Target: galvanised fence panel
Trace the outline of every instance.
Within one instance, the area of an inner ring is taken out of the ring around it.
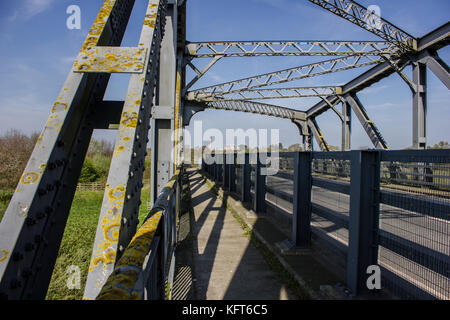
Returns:
[[[428,150],[421,152],[414,151],[396,152],[381,152],[381,193],[379,247],[379,264],[383,269],[383,285],[402,298],[413,298],[450,299],[450,222],[450,155],[448,150]]]
[[[278,153],[279,171],[274,175],[266,177],[264,190],[265,204],[264,213],[273,218],[274,223],[289,235],[293,243],[299,240],[298,233],[307,231],[319,245],[324,245],[341,255],[346,272],[347,288],[354,294],[366,291],[367,266],[378,265],[381,271],[381,289],[395,297],[406,299],[449,299],[450,239],[449,221],[450,215],[450,150],[427,150],[379,151]],[[251,195],[249,205],[255,209],[257,170],[253,163],[251,173],[251,184],[246,186]],[[306,170],[306,176],[310,175],[310,199],[304,194],[308,179],[301,170]],[[243,195],[243,181],[236,185],[242,191],[237,194]],[[309,220],[304,208],[310,207]],[[305,228],[304,221],[308,222],[309,231]],[[301,156],[303,165],[298,163]],[[311,160],[306,162],[309,153]],[[304,166],[310,164],[310,170]],[[309,238],[303,234],[303,240]],[[303,189],[303,194],[296,194]]]

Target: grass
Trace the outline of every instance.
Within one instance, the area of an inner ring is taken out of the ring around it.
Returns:
[[[46,299],[51,300],[77,300],[82,299],[93,245],[101,206],[103,197],[103,191],[91,192],[85,191],[76,193],[74,199],[59,252],[53,273]],[[71,265],[79,266],[81,275],[80,289],[69,289],[66,284],[70,274],[65,273]],[[149,188],[142,189],[142,203],[139,214],[140,226],[148,213],[146,204],[150,195]]]
[[[46,299],[51,300],[77,300],[82,299],[93,245],[101,206],[103,198],[103,191],[77,191],[74,198],[55,266],[47,294]],[[149,211],[147,204],[150,198],[150,190],[148,186],[142,189],[141,196],[142,205],[140,207],[138,228],[141,226]],[[70,265],[74,265],[79,267],[81,279],[80,284],[80,289],[68,289],[67,282],[71,274],[67,272]],[[0,190],[0,222],[3,217],[14,190]]]

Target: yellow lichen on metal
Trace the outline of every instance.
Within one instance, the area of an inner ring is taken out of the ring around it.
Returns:
[[[144,63],[147,52],[146,48],[128,47],[108,47],[100,46],[98,47],[90,47],[80,53],[77,59],[75,72],[86,72],[121,73],[143,73],[144,69]]]
[[[122,117],[120,123],[122,125],[129,128],[137,128],[138,116],[137,112],[129,112],[125,111],[124,113],[123,111]]]
[[[0,255],[0,263],[6,261],[8,257],[10,252],[8,250],[2,249],[1,251],[2,255]]]
[[[120,185],[115,188],[111,188],[108,192],[109,202],[113,202],[115,200],[119,200],[124,199],[125,195],[125,189],[123,185]]]
[[[138,300],[141,298],[138,292],[135,291],[136,284],[145,259],[149,251],[155,234],[162,216],[162,212],[158,211],[153,214],[153,216],[147,219],[132,239],[124,253],[117,263],[115,269],[106,282],[96,300]]]
[[[55,113],[63,111],[66,111],[68,109],[68,105],[67,103],[63,103],[58,101],[56,101],[52,108],[51,113]]]
[[[166,208],[161,207],[151,209],[148,217],[132,239],[122,256],[116,264],[114,270],[109,277],[96,299],[99,300],[137,300],[141,299],[139,288],[140,283],[138,283],[146,257],[149,254],[152,243],[162,217],[163,213]],[[175,174],[172,178],[166,185],[161,192],[161,197],[165,198],[174,188],[180,171],[177,167]],[[158,198],[157,203],[160,202]]]
[[[19,182],[25,185],[35,184],[39,179],[40,178],[40,174],[36,172],[25,172],[22,176]]]
[[[81,51],[87,50],[87,48],[92,47],[97,45],[101,35],[110,16],[113,8],[117,0],[106,0],[103,5],[92,26],[89,32],[88,36],[83,45]]]
[[[179,114],[180,110],[181,92],[181,73],[178,69],[177,73],[176,84],[175,106],[175,117],[174,121],[175,127],[175,133],[174,154],[174,169],[176,169],[178,165],[179,160],[178,151],[178,144],[181,142],[178,140],[179,136]]]

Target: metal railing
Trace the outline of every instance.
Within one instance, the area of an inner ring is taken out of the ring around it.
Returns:
[[[144,222],[135,235],[116,264],[113,272],[109,277],[96,300],[161,300],[166,298],[167,286],[172,287],[174,272],[174,251],[177,240],[177,220],[179,216],[182,192],[182,169],[178,169],[176,173],[162,190]]]
[[[354,294],[367,291],[367,266],[378,265],[381,271],[382,288],[397,297],[409,299],[450,299],[450,150],[427,150],[377,151],[376,150],[341,152],[303,152],[281,153],[277,156],[281,168],[275,176],[260,176],[260,169],[265,163],[250,163],[250,156],[246,154],[244,163],[204,164],[204,169],[217,181],[234,181],[222,184],[225,190],[239,190],[238,195],[243,202],[247,202],[256,213],[275,213],[277,223],[289,228],[292,244],[299,246],[309,246],[312,239],[333,249],[341,259],[349,291]],[[220,170],[225,165],[228,170]]]

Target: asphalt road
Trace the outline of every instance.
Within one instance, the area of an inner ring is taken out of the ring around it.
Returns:
[[[450,221],[387,205],[380,204],[380,230],[386,235],[390,236],[388,241],[395,241],[402,244],[408,248],[420,249],[432,257],[430,263],[436,268],[445,268],[439,260],[433,261],[433,255],[441,254],[450,262]],[[440,298],[450,299],[450,278],[440,274],[385,248],[379,246],[379,263],[392,272],[414,283],[422,289]],[[312,203],[339,213],[344,217],[348,217],[350,204],[348,195],[313,186],[312,193]],[[348,231],[345,226],[337,224],[318,215],[313,212],[312,217],[312,225],[321,228],[331,237],[345,245],[348,245]],[[268,176],[266,181],[268,188],[293,196],[293,181],[277,176]],[[288,212],[292,212],[292,202],[280,198],[269,193],[265,198],[283,208]]]

